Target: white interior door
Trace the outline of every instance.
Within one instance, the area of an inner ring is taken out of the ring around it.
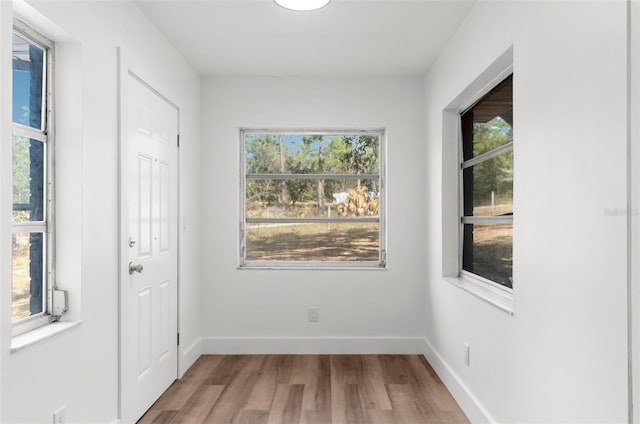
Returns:
[[[177,273],[178,153],[177,149],[178,113],[176,108],[130,72],[121,76],[121,244],[121,378],[121,417],[123,424],[135,422],[177,377]]]

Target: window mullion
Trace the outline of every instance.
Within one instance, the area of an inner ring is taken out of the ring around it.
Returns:
[[[31,139],[40,141],[46,144],[47,140],[47,135],[46,131],[36,129],[13,122],[12,124],[13,128],[13,133]]]
[[[465,161],[461,165],[461,169],[465,169],[473,166],[493,158],[502,154],[507,153],[513,150],[513,141],[510,142],[490,151],[484,153]]]
[[[513,224],[513,215],[509,215],[507,216],[465,216],[461,218],[461,222],[464,224]]]
[[[310,218],[289,217],[285,218],[246,218],[246,222],[249,224],[258,224],[263,223],[267,224],[288,223],[339,223],[379,223],[380,221],[378,217],[331,218]]]
[[[366,180],[379,179],[381,175],[377,174],[279,174],[252,173],[244,175],[247,180],[322,180]]]
[[[42,221],[38,221],[36,222],[31,222],[13,223],[12,228],[14,232],[40,232],[47,233],[47,223]]]

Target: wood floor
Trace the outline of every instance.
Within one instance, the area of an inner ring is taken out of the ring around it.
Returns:
[[[140,424],[154,423],[271,424],[347,424],[356,423],[381,424],[469,423],[467,418],[424,358],[417,355],[204,355],[182,377],[173,384],[140,420]]]

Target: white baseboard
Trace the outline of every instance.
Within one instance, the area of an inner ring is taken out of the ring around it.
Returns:
[[[202,354],[203,339],[199,338],[189,346],[182,350],[182,354],[180,358],[179,365],[179,375],[181,378],[184,374]]]
[[[472,423],[497,423],[497,422],[469,389],[464,382],[453,370],[436,350],[432,346],[426,339],[423,339],[423,344],[424,350],[422,352],[429,363]]]
[[[305,338],[301,337],[281,338],[233,338],[210,337],[202,339],[202,354],[209,354],[423,354],[424,339],[420,337],[388,337],[324,338]]]

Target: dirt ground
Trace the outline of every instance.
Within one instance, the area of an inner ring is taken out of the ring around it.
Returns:
[[[30,292],[29,255],[29,236],[25,233],[14,234],[15,237],[12,270],[13,281],[12,286],[12,320],[15,321],[30,316],[29,308]]]
[[[511,288],[512,282],[512,241],[513,227],[510,225],[476,225],[474,229],[473,273]]]
[[[286,261],[377,261],[379,257],[379,237],[377,224],[323,224],[302,224],[289,226],[253,228],[247,232],[247,260]]]

